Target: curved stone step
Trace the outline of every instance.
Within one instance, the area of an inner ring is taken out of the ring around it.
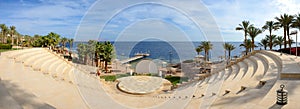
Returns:
[[[57,68],[61,63],[61,61],[57,59],[52,63],[50,64],[47,70],[47,71],[49,74],[50,75],[54,74],[55,73]]]
[[[236,73],[232,79],[233,80],[238,78],[239,80],[242,76],[240,75],[243,75],[245,73],[247,66],[245,66],[245,64],[246,63],[240,62],[236,64],[238,65],[236,66],[239,66],[239,71],[237,72]]]
[[[41,70],[41,68],[42,64],[46,62],[46,61],[52,59],[50,58],[54,58],[50,55],[48,55],[36,61],[32,64],[34,70],[42,71]]]
[[[62,73],[63,68],[65,67],[65,63],[61,62],[59,62],[56,67],[56,69],[54,66],[55,70],[53,70],[53,72],[51,74],[52,77],[56,79],[61,78],[57,76],[59,75],[58,74]]]
[[[246,62],[244,62],[248,59],[244,59],[244,60],[240,62],[244,64],[244,67],[245,65],[243,72],[245,73],[242,73],[242,75],[241,79],[243,79],[245,76],[246,75],[250,72],[248,72],[249,70],[249,64]]]
[[[42,58],[47,56],[49,54],[43,53],[39,54],[37,54],[26,59],[25,59],[22,61],[25,66],[31,66],[32,68],[32,64]]]
[[[278,67],[276,68],[278,68],[278,72],[281,72],[282,71],[282,67],[283,63],[280,57],[279,58],[280,54],[281,53],[270,51],[263,50],[258,53],[260,53],[264,54],[268,56],[276,63]]]
[[[41,51],[37,50],[30,52],[21,54],[21,55],[14,57],[15,61],[18,62],[22,62],[23,60],[32,56],[35,54],[41,53]]]
[[[256,73],[251,77],[257,81],[260,81],[263,77],[266,71],[266,69],[269,69],[267,68],[266,68],[264,60],[260,59],[262,58],[256,57],[254,54],[251,58],[255,59],[258,65],[257,68]]]
[[[261,60],[262,60],[265,70],[264,71],[264,75],[263,76],[266,74],[269,68],[269,63],[267,59],[263,56],[261,55],[263,54],[259,54],[257,53],[253,56],[255,56]]]
[[[232,67],[232,73],[227,77],[228,78],[224,80],[232,80],[236,74],[237,75],[240,71],[240,66],[238,64],[234,64]]]
[[[254,58],[254,56],[250,56],[248,59],[253,63],[253,67],[254,69],[251,77],[253,77],[257,71],[258,67],[257,59],[256,61]]]
[[[10,53],[6,56],[8,56],[8,58],[14,59],[14,58],[19,56],[30,52],[36,51],[39,49],[23,49],[25,50],[20,50],[14,51]]]
[[[57,59],[53,58],[49,60],[48,60],[44,63],[41,65],[41,71],[44,73],[49,73],[48,70],[48,69],[50,66],[50,65],[54,63]]]
[[[211,79],[213,79],[212,82],[216,81],[218,78],[220,74],[220,72],[218,72],[214,74],[215,76],[215,77]]]
[[[228,73],[226,73],[225,80],[227,80],[230,76],[232,74],[233,70],[232,66],[231,66],[227,68]]]

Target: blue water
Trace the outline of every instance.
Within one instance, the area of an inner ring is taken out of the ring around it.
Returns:
[[[172,42],[152,41],[151,42],[147,41],[144,41],[140,42],[117,42],[114,44],[116,50],[117,58],[121,60],[129,57],[133,57],[135,53],[148,53],[151,55],[147,58],[155,59],[159,59],[164,61],[169,62],[171,57],[171,62],[178,62],[186,60],[193,59],[197,54],[194,47],[198,47],[200,44],[200,42]],[[211,61],[216,61],[220,60],[219,56],[224,56],[225,52],[222,46],[224,44],[220,42],[213,42],[213,49],[210,51],[209,56]],[[231,56],[240,56],[244,48],[238,46],[242,43],[238,42],[231,42],[235,47],[236,45],[236,49],[231,52]],[[199,53],[204,56],[204,52]]]
[[[170,62],[170,58],[172,62],[172,63],[193,59],[197,54],[194,47],[200,46],[200,42],[175,42],[153,41],[141,41],[139,42],[112,42],[115,48],[115,54],[117,59],[119,60],[123,60],[132,57],[137,53],[148,53],[151,55],[150,56],[146,58],[156,59],[163,60],[163,61]],[[212,42],[213,46],[213,48],[209,53],[209,57],[211,61],[221,61],[220,56],[224,56],[225,55],[225,51],[223,47],[223,43],[221,42]],[[239,57],[243,55],[242,53],[245,49],[244,48],[239,46],[242,42],[229,42],[227,43],[233,44],[236,48],[231,52],[231,56],[237,56]],[[76,52],[77,44],[82,43],[82,42],[75,42],[73,46],[74,46],[72,50]],[[279,49],[279,46],[277,46],[272,48],[275,50]],[[263,47],[257,47],[256,50],[261,49],[263,49]],[[200,54],[204,56],[204,51],[200,53]],[[69,44],[65,45],[69,48]],[[295,47],[295,44],[291,45]],[[226,53],[227,57],[228,53]],[[256,45],[258,45],[257,42]]]
[[[174,42],[154,41],[141,41],[139,42],[111,42],[114,44],[116,57],[117,59],[122,60],[132,57],[137,53],[148,53],[151,55],[150,56],[146,58],[156,59],[163,60],[163,61],[170,62],[170,58],[172,63],[178,62],[186,60],[193,59],[197,54],[194,47],[200,46],[200,42]],[[225,55],[225,50],[223,48],[223,43],[219,42],[212,42],[213,46],[213,49],[209,51],[209,56],[211,61],[217,61],[221,60],[220,57]],[[231,52],[231,56],[241,56],[243,51],[246,50],[242,47],[238,46],[242,43],[240,42],[228,42],[232,44],[237,48]],[[79,42],[75,42],[74,45],[73,50],[76,50],[77,47],[76,47]],[[204,55],[204,51],[199,54]],[[255,48],[260,50],[260,47]],[[229,54],[227,53],[226,53],[227,56]]]

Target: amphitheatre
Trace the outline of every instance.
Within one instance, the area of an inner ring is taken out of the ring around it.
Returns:
[[[222,108],[245,109],[249,108],[253,109],[264,109],[268,108],[273,109],[283,108],[288,109],[294,109],[299,108],[300,88],[299,84],[300,74],[300,58],[292,55],[278,53],[278,52],[262,50],[253,52],[242,58],[238,59],[219,71],[199,80],[188,82],[181,87],[166,92],[157,90],[162,90],[162,84],[168,84],[164,80],[157,78],[139,77],[135,80],[140,82],[136,84],[131,84],[133,80],[129,78],[121,78],[118,87],[116,82],[106,82],[89,73],[75,64],[62,58],[57,54],[45,48],[30,48],[28,49],[9,51],[1,53],[0,60],[0,108],[7,109],[33,109],[37,108],[46,109],[51,109],[55,108],[62,109],[113,109],[136,108],[165,109],[208,109],[206,108],[218,109]],[[288,101],[286,105],[276,105],[277,92],[281,84],[285,85],[284,89],[288,91]],[[150,89],[135,87],[140,85]],[[122,87],[122,91],[117,89]],[[127,90],[129,93],[122,92]]]

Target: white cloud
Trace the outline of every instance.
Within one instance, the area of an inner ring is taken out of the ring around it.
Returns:
[[[15,25],[18,31],[22,34],[26,34],[31,35],[38,34],[45,35],[50,32],[56,32],[62,35],[62,36],[73,37],[80,20],[86,10],[87,7],[92,4],[92,1],[84,0],[76,0],[78,1],[68,0],[63,1],[59,0],[46,0],[32,1],[28,1],[20,0],[20,2],[6,2],[6,6],[1,7],[2,9],[11,12],[9,13],[0,13],[0,15],[4,20],[0,20],[4,23],[8,25]],[[9,6],[15,6],[12,11]]]
[[[203,0],[203,1],[210,10],[216,20],[216,21],[219,26],[221,31],[224,38],[224,40],[231,41],[239,41],[243,40],[243,32],[234,30],[236,26],[237,27],[242,21],[246,20],[253,24],[257,27],[261,28],[265,23],[267,21],[271,20],[275,21],[275,17],[280,15],[281,14],[286,13],[291,14],[298,13],[300,9],[298,8],[299,4],[294,0],[275,0],[277,1],[271,0],[242,0],[244,1],[238,0],[230,0],[232,1],[225,0],[217,1],[207,0]],[[267,33],[268,32],[264,32],[264,33],[259,35],[255,40],[259,41],[263,38],[264,38]],[[276,34],[282,35],[281,30],[277,31],[273,33]]]
[[[91,4],[96,0],[41,0],[34,2],[20,0],[20,5],[15,7],[16,3],[11,3],[11,5],[15,6],[14,10],[1,6],[0,9],[8,10],[0,14],[0,18],[5,20],[0,20],[0,23],[6,23],[9,25],[15,25],[21,33],[33,35],[37,32],[40,34],[46,34],[51,31],[58,32],[66,36],[73,36],[82,16],[87,21],[82,21],[81,23],[84,28],[80,28],[83,32],[79,32],[85,39],[89,39],[99,37],[99,32],[102,26],[105,25],[107,19],[118,12],[123,11],[118,17],[121,20],[117,20],[108,26],[108,30],[104,30],[104,32],[108,32],[115,36],[118,32],[113,29],[118,28],[123,26],[129,22],[133,23],[153,16],[157,19],[164,19],[169,18],[169,22],[174,22],[174,27],[179,26],[183,30],[188,31],[189,35],[195,37],[195,40],[200,40],[195,36],[201,34],[207,35],[207,37],[213,37],[218,35],[218,29],[221,31],[222,35],[226,41],[241,41],[243,38],[243,32],[235,30],[235,27],[244,20],[248,20],[256,26],[261,27],[267,20],[276,20],[273,18],[283,13],[294,14],[299,13],[300,7],[300,1],[296,0],[242,0],[203,0],[199,2],[199,0],[191,0],[187,1],[179,0],[151,0],[153,1],[145,0],[123,0],[119,2],[108,0],[98,0],[96,5]],[[173,9],[168,9],[165,7],[151,7],[137,8],[125,11],[123,9],[134,4],[136,2],[158,2],[162,4],[167,4]],[[192,26],[193,22],[189,20],[191,19],[199,24],[201,32],[194,32],[198,31],[196,26]],[[268,33],[264,33],[257,37],[258,41]],[[274,34],[282,34],[282,30],[277,30]],[[93,9],[87,9],[94,5]],[[86,16],[85,15],[85,11],[89,11]],[[179,14],[176,12],[183,12],[183,14]],[[147,25],[144,25],[147,29]],[[140,26],[138,27],[142,28],[144,27]],[[155,27],[154,23],[152,26]]]
[[[299,8],[300,3],[299,1],[293,0],[274,0],[273,3],[279,10],[281,14],[282,13],[295,14],[299,13],[300,7]]]

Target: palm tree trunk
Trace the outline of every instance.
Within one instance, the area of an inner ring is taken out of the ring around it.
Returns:
[[[248,32],[244,31],[244,42],[248,41],[247,40],[247,33]]]
[[[254,38],[252,38],[252,51],[254,51]]]
[[[286,27],[284,27],[284,49],[286,49],[286,43],[287,45],[286,40]]]
[[[231,59],[231,50],[228,51],[228,57],[229,55],[228,59]]]
[[[279,45],[280,49],[282,49],[282,45],[281,44]]]
[[[19,44],[18,38],[19,40],[18,36],[16,41],[17,47]]]
[[[289,32],[289,27],[287,27],[287,32],[288,40],[289,48],[291,48],[291,42]]]
[[[270,34],[270,38],[269,45],[270,50],[272,50],[272,45],[273,47],[272,40],[273,40],[272,37],[272,29],[269,30]],[[265,48],[265,50],[266,50],[266,49]]]
[[[205,61],[207,61],[207,54],[208,54],[206,50],[205,52]]]
[[[94,59],[95,63],[95,66],[98,67],[98,57],[97,53],[93,54],[95,55],[95,61]]]
[[[105,62],[105,70],[107,74],[108,72],[108,66],[107,68],[108,64],[106,60]]]
[[[87,62],[88,56],[86,55],[84,58],[84,63],[86,66]]]
[[[98,66],[96,67],[100,68],[100,59],[98,59],[97,62]]]
[[[11,45],[15,44],[14,43],[13,39],[13,35],[11,35]]]
[[[209,50],[207,53],[207,61],[209,61]]]

